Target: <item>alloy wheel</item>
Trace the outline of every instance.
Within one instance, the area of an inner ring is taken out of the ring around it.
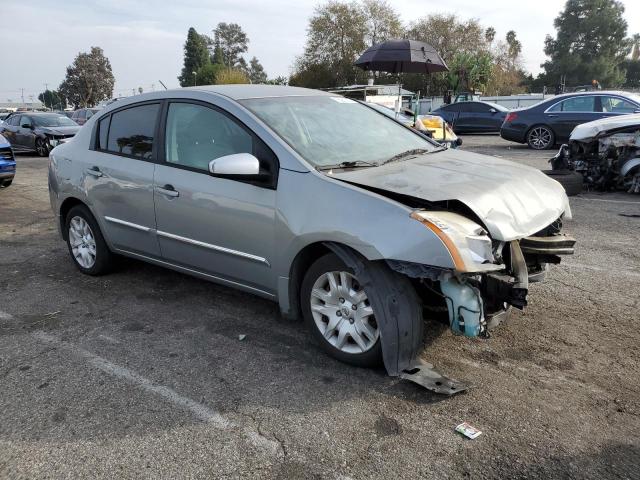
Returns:
[[[69,226],[69,240],[73,256],[77,263],[82,267],[86,269],[92,268],[96,261],[96,243],[94,235],[87,221],[80,216],[76,216],[71,219]]]
[[[314,283],[311,293],[311,312],[316,326],[327,342],[342,352],[353,354],[363,353],[374,347],[379,337],[379,328],[374,315],[373,309],[364,290],[355,276],[348,272],[342,271],[325,272]]]
[[[535,149],[545,149],[549,147],[552,140],[552,133],[548,128],[544,127],[534,127],[529,134],[529,142],[531,146]]]
[[[36,150],[38,154],[39,155],[45,157],[43,156],[48,156],[49,152],[49,149],[46,142],[42,139],[38,139],[36,142]]]

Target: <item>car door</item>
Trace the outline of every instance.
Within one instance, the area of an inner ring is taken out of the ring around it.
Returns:
[[[640,112],[640,106],[628,99],[618,96],[610,95],[612,96],[605,95],[600,96],[601,112],[601,117],[606,118],[620,115]]]
[[[82,186],[105,235],[116,249],[154,258],[160,258],[159,244],[154,233],[155,223],[153,192],[153,179],[157,154],[157,140],[155,136],[160,115],[161,102],[148,102],[125,107],[102,117],[96,124],[92,148],[82,155],[74,159],[78,164],[83,181]]]
[[[253,133],[228,113],[210,104],[181,101],[169,101],[166,107],[162,161],[157,164],[155,176],[155,201],[157,232],[163,258],[170,262],[246,287],[268,293],[275,289],[275,277],[270,265],[274,256],[276,189],[272,180],[277,179],[277,159],[271,150]],[[208,169],[209,162],[217,158],[238,153],[251,153],[261,161],[261,171],[268,172],[269,182],[250,182],[239,179],[213,176]]]
[[[3,129],[2,134],[11,145],[14,150],[19,150],[20,148],[16,143],[16,135],[18,128],[18,126],[21,115],[13,115],[6,120]]]
[[[474,114],[474,131],[483,132],[495,132],[499,131],[504,120],[505,116],[502,112],[490,105],[480,102],[476,102],[472,104],[472,110]]]
[[[34,130],[35,127],[33,119],[27,115],[21,115],[18,127],[16,131],[15,138],[15,143],[22,149],[32,150],[35,149],[35,140],[36,136]]]
[[[580,95],[565,100],[551,107],[545,111],[545,116],[549,125],[553,128],[557,140],[567,140],[575,126],[600,118],[599,112],[599,102],[596,102],[596,96],[592,95]]]

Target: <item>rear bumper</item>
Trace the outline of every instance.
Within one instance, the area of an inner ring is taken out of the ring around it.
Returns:
[[[500,130],[500,135],[503,139],[520,143],[525,143],[526,139],[525,138],[525,132],[520,129],[514,129],[516,128],[502,126]]]

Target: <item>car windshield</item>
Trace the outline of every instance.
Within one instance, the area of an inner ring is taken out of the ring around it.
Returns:
[[[64,115],[52,114],[45,114],[43,115],[32,116],[33,121],[36,126],[43,127],[51,127],[74,126],[78,126],[75,122]]]
[[[356,101],[342,97],[321,95],[259,98],[242,100],[241,103],[255,114],[279,135],[308,162],[319,168],[346,163],[358,162],[379,165],[401,153],[411,150],[420,150],[433,151],[438,147],[423,137],[380,113]]]

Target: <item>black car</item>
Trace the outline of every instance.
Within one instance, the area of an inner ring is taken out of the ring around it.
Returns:
[[[577,125],[599,119],[619,115],[640,112],[640,97],[623,92],[591,91],[565,94],[552,97],[527,108],[515,110],[508,113],[500,132],[501,138],[520,143],[527,143],[531,148],[540,150],[551,148],[558,142],[566,142],[572,131]]]
[[[8,117],[0,127],[0,132],[9,142],[15,152],[35,151],[39,156],[47,156],[52,148],[59,144],[67,141],[75,135],[80,128],[75,122],[64,115],[48,113],[27,112],[29,113],[15,113]]]
[[[452,127],[455,133],[470,133],[499,132],[502,124],[508,114],[508,109],[500,105],[494,103],[482,101],[465,101],[442,106],[434,111],[432,113],[445,119]]]

